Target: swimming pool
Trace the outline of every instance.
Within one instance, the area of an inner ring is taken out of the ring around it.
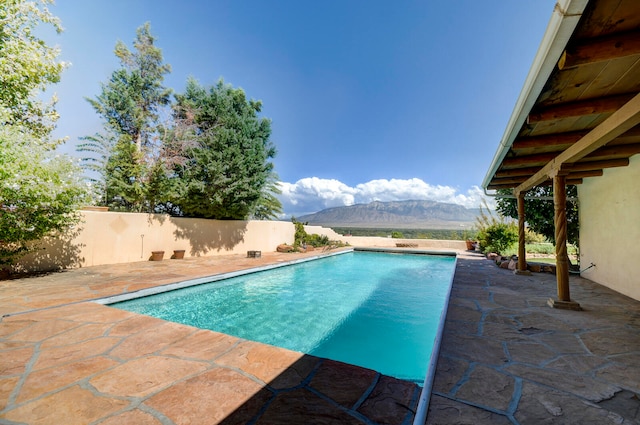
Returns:
[[[422,384],[425,378],[443,309],[447,302],[455,263],[455,256],[398,254],[353,251],[316,260],[249,274],[117,303],[111,306],[134,312],[224,333],[369,368],[388,375]]]

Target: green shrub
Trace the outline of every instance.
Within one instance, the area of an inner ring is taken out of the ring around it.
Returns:
[[[308,234],[304,227],[306,223],[299,222],[294,218],[291,219],[295,227],[293,248],[296,248],[307,245],[313,246],[314,248],[323,247],[338,247],[345,246],[341,241],[331,241],[327,235]]]
[[[508,223],[501,222],[492,224],[481,230],[478,234],[478,239],[483,252],[495,252],[499,254],[505,253],[514,243],[518,241],[518,235],[517,226],[513,223]]]
[[[518,229],[516,224],[512,221],[506,221],[504,217],[499,214],[497,219],[493,214],[484,200],[484,208],[480,206],[480,213],[477,219],[476,227],[478,228],[477,238],[482,252],[495,252],[499,254],[504,254],[518,239]]]
[[[545,236],[541,234],[537,233],[532,230],[528,228],[525,231],[525,243],[528,244],[541,244],[546,242],[547,240]]]
[[[394,231],[391,233],[391,237],[393,238],[397,238],[400,239],[404,238],[404,236],[402,232],[398,231]]]

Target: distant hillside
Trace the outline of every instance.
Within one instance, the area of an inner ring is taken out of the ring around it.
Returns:
[[[479,214],[480,209],[468,209],[460,205],[440,202],[420,200],[410,200],[408,201],[382,202],[372,202],[368,204],[359,204],[350,206],[329,208],[313,214],[297,217],[298,221],[316,225],[341,227],[400,228],[435,229],[457,229],[461,227],[471,227],[476,222],[476,218]]]

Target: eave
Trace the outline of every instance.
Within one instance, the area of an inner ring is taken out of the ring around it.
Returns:
[[[550,179],[560,173],[566,176],[567,184],[579,184],[585,178],[602,176],[605,168],[626,166],[630,157],[640,153],[640,9],[640,3],[636,0],[568,0],[558,2],[540,47],[496,153],[482,185],[486,189],[514,189],[515,193],[524,192],[536,186],[550,183]]]

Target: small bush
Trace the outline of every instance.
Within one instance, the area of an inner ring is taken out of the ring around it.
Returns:
[[[528,244],[541,244],[546,242],[546,237],[543,235],[535,232],[530,229],[527,228],[525,232],[525,243]]]
[[[317,248],[318,247],[326,246],[330,244],[330,241],[327,235],[310,234],[304,239],[307,244]]]
[[[499,254],[505,253],[514,243],[518,241],[518,235],[517,226],[513,223],[493,223],[478,233],[478,238],[483,252],[495,252]]]
[[[397,231],[393,231],[391,234],[392,239],[393,238],[397,238],[399,239],[404,238],[404,236],[402,232]]]
[[[341,247],[346,245],[340,241],[331,241],[327,235],[308,234],[304,227],[306,223],[300,222],[292,218],[295,228],[293,248],[309,245],[315,248],[322,247]]]

